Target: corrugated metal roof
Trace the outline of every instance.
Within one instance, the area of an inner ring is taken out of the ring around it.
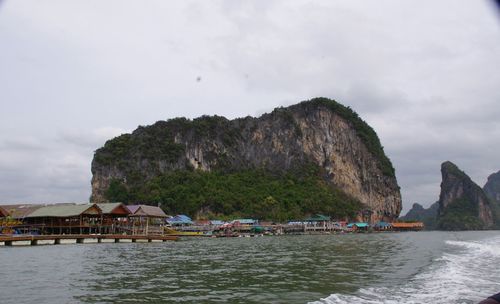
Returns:
[[[210,221],[210,224],[213,225],[221,225],[225,224],[225,222],[221,220],[214,220]]]
[[[395,228],[423,228],[424,226],[425,225],[421,222],[395,222],[391,225]]]
[[[26,217],[28,218],[37,217],[70,217],[79,216],[82,214],[97,214],[101,213],[101,209],[95,204],[58,204],[54,205],[44,206],[34,211]]]
[[[305,220],[306,221],[310,222],[319,221],[330,221],[331,219],[331,217],[330,216],[326,216],[321,214],[317,214]]]
[[[351,223],[346,226],[349,228],[353,228],[351,227],[355,226],[359,228],[364,228],[369,226],[369,224],[368,223],[364,223],[360,222],[362,223]]]
[[[127,208],[131,213],[131,214],[135,214],[135,212],[139,209],[141,205],[128,205],[126,206]]]
[[[98,203],[97,206],[101,209],[103,214],[111,214],[117,211],[114,210],[121,207],[127,215],[131,213],[129,209],[123,204],[118,202],[119,203]]]
[[[256,221],[258,220],[250,219],[237,219],[230,222],[233,223],[237,223],[245,225],[252,225],[258,222]]]
[[[189,217],[185,215],[177,215],[173,217],[167,219],[167,222],[170,224],[193,224],[192,219]]]
[[[3,205],[2,207],[9,213],[12,218],[17,219],[23,219],[30,214],[36,210],[44,206],[42,205],[22,204],[16,204],[14,205]]]

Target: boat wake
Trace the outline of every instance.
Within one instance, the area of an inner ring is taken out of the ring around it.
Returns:
[[[312,302],[308,304],[357,303],[384,304],[399,304],[403,303],[412,304],[444,303],[469,304],[477,303],[489,295],[500,292],[500,270],[498,266],[500,262],[500,238],[496,237],[480,241],[446,241],[447,249],[443,255],[437,259],[424,271],[416,275],[407,282],[400,285],[369,288],[362,288],[352,295],[342,294],[333,294],[326,298],[319,301]]]

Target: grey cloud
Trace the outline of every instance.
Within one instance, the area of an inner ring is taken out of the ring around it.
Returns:
[[[62,144],[72,145],[82,147],[88,149],[96,149],[104,145],[105,141],[122,134],[131,132],[125,129],[110,127],[103,127],[98,129],[78,130],[65,130],[58,134],[57,141]]]
[[[0,151],[0,190],[1,195],[0,202],[56,202],[73,201],[86,202],[90,194],[90,162],[94,150],[103,145],[106,140],[126,132],[126,130],[110,127],[103,127],[98,129],[79,130],[75,129],[71,130],[66,129],[54,136],[41,137],[37,139],[30,138],[4,139]]]
[[[217,114],[231,118],[270,112],[273,108],[320,96],[329,97],[351,107],[377,131],[387,153],[393,161],[402,190],[405,207],[417,202],[427,204],[435,201],[439,193],[440,163],[448,159],[454,161],[479,184],[500,167],[497,153],[500,149],[499,105],[500,22],[486,2],[456,1],[425,2],[415,1],[340,2],[324,1],[257,1],[253,2],[221,1],[208,4],[200,1],[151,1],[139,7],[135,1],[121,1],[119,10],[112,2],[99,2],[98,8],[86,2],[7,1],[0,4],[0,82],[0,201],[86,201],[90,193],[90,162],[94,151],[108,139],[142,125],[177,116],[195,117],[204,114]]]
[[[7,138],[1,141],[0,142],[0,149],[4,150],[6,149],[20,151],[26,151],[31,152],[29,151],[43,150],[47,148],[41,141],[35,138],[31,137],[15,137],[11,138]]]

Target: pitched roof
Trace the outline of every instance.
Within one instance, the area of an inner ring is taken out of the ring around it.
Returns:
[[[252,225],[258,222],[256,221],[258,220],[250,219],[236,219],[232,221],[231,222],[231,223],[236,224],[238,223],[244,225]]]
[[[0,217],[7,217],[9,215],[8,211],[4,209],[0,206]]]
[[[425,225],[421,222],[395,222],[391,225],[395,228],[423,228],[424,226]]]
[[[127,205],[129,206],[125,206],[130,210],[131,214],[131,215],[138,216],[160,217],[168,217],[160,207],[147,205]]]
[[[211,220],[210,223],[212,225],[223,225],[225,222],[221,220]]]
[[[358,222],[356,223],[351,223],[346,226],[349,228],[353,228],[351,227],[355,226],[359,228],[364,228],[369,226],[369,224],[367,223],[362,222]]]
[[[331,217],[330,216],[326,216],[321,214],[317,214],[311,217],[306,219],[305,221],[311,222],[318,221],[330,221],[331,219]]]
[[[101,209],[103,214],[125,214],[123,215],[131,214],[131,212],[124,204],[117,202],[119,203],[98,203],[97,206]]]
[[[57,204],[55,205],[50,205],[41,207],[34,211],[26,217],[28,218],[37,217],[70,217],[79,216],[82,214],[101,214],[101,209],[95,204]]]
[[[142,206],[140,205],[126,205],[127,209],[131,212],[132,215],[136,213],[135,212]]]
[[[36,210],[44,206],[42,205],[22,204],[16,204],[14,205],[3,205],[2,208],[8,212],[12,218],[17,219],[23,219],[30,214]]]

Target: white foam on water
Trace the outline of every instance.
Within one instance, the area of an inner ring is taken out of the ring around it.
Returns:
[[[373,304],[448,304],[452,303],[459,304],[474,304],[480,302],[485,296],[500,292],[500,242],[500,237],[478,241],[446,241],[447,245],[454,249],[458,253],[445,253],[431,264],[428,269],[412,278],[407,282],[397,286],[390,286],[359,289],[354,295],[342,294],[333,294],[326,298],[319,301],[312,302],[308,304],[360,303]]]
[[[453,241],[446,241],[447,244],[452,245],[463,247],[481,253],[485,254],[489,254],[495,257],[500,257],[500,239],[492,239],[494,240],[489,240],[484,243],[476,242]]]

